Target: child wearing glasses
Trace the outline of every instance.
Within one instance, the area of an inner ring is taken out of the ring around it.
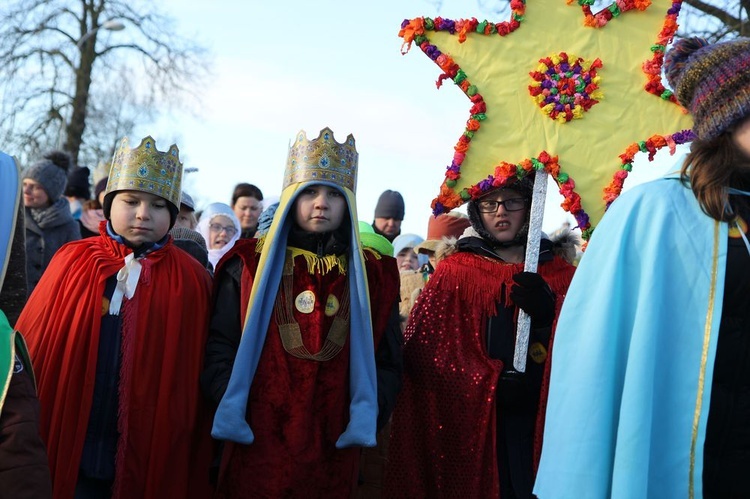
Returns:
[[[224,203],[213,203],[208,205],[201,215],[197,230],[204,238],[207,242],[209,257],[209,261],[214,269],[215,269],[219,261],[234,245],[240,237],[241,228],[239,220],[230,206]]]
[[[576,253],[570,238],[554,243],[546,238],[541,241],[538,273],[523,272],[533,179],[525,177],[468,202],[467,210],[471,224],[440,263],[413,307],[405,333],[404,358],[404,386],[394,412],[385,483],[385,497],[504,497],[531,498],[535,466],[540,449],[549,360],[556,317],[575,269],[570,262]],[[517,316],[520,308],[529,314],[532,327],[526,373],[518,373],[513,367]]]

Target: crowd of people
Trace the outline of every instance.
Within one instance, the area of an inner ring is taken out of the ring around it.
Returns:
[[[425,236],[400,232],[406,206],[400,192],[388,189],[380,195],[371,222],[360,220],[356,200],[358,153],[351,134],[341,143],[327,127],[311,138],[302,130],[290,145],[280,196],[266,196],[252,183],[238,183],[227,202],[212,202],[200,210],[182,187],[182,165],[176,144],[162,152],[153,137],[119,144],[107,177],[93,182],[89,168],[74,165],[69,153],[55,150],[22,170],[10,156],[0,154],[0,497],[38,498],[467,497],[477,498],[744,497],[750,482],[750,361],[749,244],[750,197],[750,39],[711,44],[697,38],[678,40],[666,55],[665,73],[680,102],[694,117],[696,138],[680,173],[639,186],[617,198],[599,225],[578,265],[578,241],[570,230],[540,240],[537,272],[525,272],[534,173],[512,179],[466,201],[466,214],[451,212],[425,220]],[[525,370],[514,366],[519,311],[532,321]]]

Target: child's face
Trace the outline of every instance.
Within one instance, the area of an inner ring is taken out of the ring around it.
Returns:
[[[170,229],[170,215],[167,202],[164,198],[149,193],[138,191],[118,191],[113,199],[110,211],[110,221],[115,232],[121,236],[133,246],[138,247],[146,243],[156,242],[162,239]]]
[[[528,209],[522,194],[512,189],[500,189],[495,192],[489,194],[478,201],[483,225],[488,232],[500,242],[507,242],[512,241],[525,224]],[[513,208],[509,211],[506,204],[498,204],[494,211],[484,211],[481,204],[495,202],[504,203],[510,200],[512,200]],[[523,206],[519,209],[516,205],[520,203]]]
[[[209,242],[208,240],[209,249],[219,249],[227,245],[233,238],[237,232],[234,222],[228,217],[223,215],[217,215],[210,220],[209,229]]]
[[[400,252],[396,255],[397,265],[400,271],[404,271],[417,270],[419,267],[419,262],[418,257],[411,247],[406,247],[399,251]]]
[[[181,208],[176,218],[176,221],[174,227],[176,228],[180,227],[189,229],[194,230],[197,224],[197,222],[194,213],[189,208],[181,206]]]
[[[334,188],[318,184],[314,184],[307,187],[299,194],[295,202],[294,214],[296,223],[305,231],[316,233],[322,233],[334,231],[340,226],[347,211],[346,201],[342,193]]]

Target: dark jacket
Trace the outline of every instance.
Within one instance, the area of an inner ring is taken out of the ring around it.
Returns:
[[[30,295],[53,256],[65,243],[77,240],[81,238],[79,223],[72,217],[67,199],[61,198],[51,206],[43,210],[25,208],[26,246],[26,260],[28,291]]]
[[[6,397],[0,408],[0,497],[18,499],[43,499],[51,497],[51,481],[46,450],[39,433],[39,402],[37,398],[35,384],[28,357],[17,354]],[[20,335],[16,335],[16,347],[18,351],[25,351]]]
[[[750,295],[747,291],[750,280],[750,268],[747,264],[749,252],[741,238],[730,238],[727,251],[727,263],[721,320],[714,366],[704,452],[703,493],[705,498],[746,497],[750,482],[747,472],[750,466]],[[741,213],[745,220],[750,219],[750,210]]]
[[[25,209],[21,200],[19,200],[19,206],[16,216],[15,230],[12,238],[9,259],[7,263],[5,278],[0,289],[0,308],[6,315],[10,326],[15,323],[25,304],[27,295],[26,259],[24,215]]]

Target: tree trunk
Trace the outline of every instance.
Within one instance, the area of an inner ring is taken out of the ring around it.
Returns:
[[[93,64],[96,56],[95,52],[96,36],[96,32],[84,42],[80,50],[80,61],[76,71],[75,80],[75,91],[72,103],[72,109],[69,122],[66,127],[66,141],[65,148],[71,155],[75,164],[78,165],[78,158],[82,143],[82,139],[85,129],[90,86],[92,81],[91,77]]]

